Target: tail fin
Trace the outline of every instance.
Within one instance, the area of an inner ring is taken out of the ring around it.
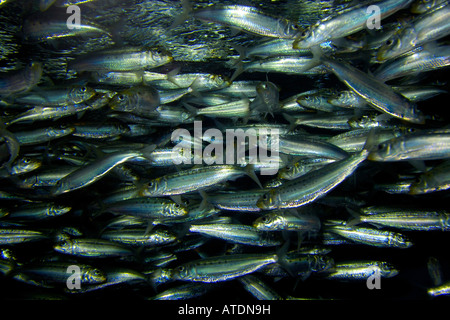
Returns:
[[[176,81],[175,76],[180,72],[181,68],[176,68],[167,73],[167,80],[171,82],[179,87],[181,87]]]
[[[289,131],[291,131],[297,126],[296,121],[296,119],[292,116],[286,113],[283,113],[282,115],[289,123],[290,124]]]
[[[202,190],[199,190],[199,194],[201,195],[202,200],[199,207],[199,210],[203,210],[207,208],[209,203],[208,200],[206,192]]]
[[[288,251],[290,243],[288,239],[276,252],[278,259],[277,263],[292,277],[294,278],[296,277],[295,273],[291,270],[291,268],[286,260],[286,255]]]
[[[372,129],[373,130],[370,130],[365,143],[363,149],[364,150],[369,152],[375,149],[378,145],[378,143],[376,137],[376,130]]]
[[[241,74],[245,71],[244,65],[242,61],[238,61],[235,65],[236,65],[236,69],[232,76],[231,75],[230,81],[232,82]]]
[[[152,152],[156,149],[156,145],[152,144],[145,147],[141,150],[141,153],[142,157],[143,157],[150,161],[153,161]]]
[[[256,174],[254,168],[255,170],[254,164],[248,164],[247,166],[246,164],[245,170],[244,168],[246,174],[253,180],[257,183],[260,188],[263,189],[263,187]]]
[[[351,214],[352,218],[348,221],[346,222],[346,226],[351,227],[355,226],[361,223],[362,223],[360,213],[356,211],[351,208],[347,207],[346,206],[347,211]]]
[[[189,87],[190,93],[195,96],[199,98],[203,97],[202,96],[198,89],[199,89],[201,85],[200,84],[200,79],[198,76],[191,84]]]
[[[198,109],[192,106],[185,102],[182,103],[182,104],[185,109],[186,107],[187,111],[192,115],[188,118],[195,118],[198,114]]]
[[[232,48],[239,53],[239,58],[236,59],[232,58],[229,62],[231,65],[232,66],[238,65],[240,63],[247,57],[247,48],[246,48],[243,46],[235,44],[231,44]]]
[[[312,55],[313,53],[313,58],[309,63],[308,70],[320,65],[324,63],[325,60],[326,62],[326,57],[325,57],[321,48],[319,45],[317,45],[310,48]]]
[[[192,11],[192,6],[189,0],[182,0],[182,13],[176,17],[174,21],[170,27],[169,27],[168,31],[170,31],[174,28],[183,23],[188,19]]]

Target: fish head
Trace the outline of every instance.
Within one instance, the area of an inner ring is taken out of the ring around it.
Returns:
[[[170,52],[162,48],[157,48],[149,51],[150,57],[150,58],[153,62],[153,64],[156,64],[161,65],[169,63],[174,60]]]
[[[213,85],[214,88],[222,88],[227,87],[231,85],[231,82],[229,78],[222,75],[212,74],[210,75],[209,76],[209,80]]]
[[[293,43],[293,49],[306,49],[311,47],[311,45],[308,41],[314,37],[314,28],[312,27],[307,27],[307,28],[300,30],[295,37],[295,39]]]
[[[42,166],[42,161],[41,161],[37,159],[25,156],[17,160],[16,161],[13,166],[12,171],[13,174],[18,174],[28,172],[30,172],[37,169]]]
[[[276,208],[277,203],[276,202],[276,195],[274,189],[273,189],[266,192],[258,199],[257,204],[256,204],[258,208],[263,209],[272,209]]]
[[[178,280],[189,279],[192,271],[193,271],[192,265],[191,267],[188,262],[187,264],[180,265],[173,270],[173,278]]]
[[[314,264],[312,268],[313,271],[318,272],[322,272],[328,270],[329,270],[335,266],[335,262],[334,259],[328,256],[324,255],[315,255],[313,256],[314,260]]]
[[[435,188],[436,182],[432,175],[428,172],[425,172],[418,177],[417,181],[413,182],[410,187],[409,190],[409,194],[413,195],[427,193],[431,192],[436,191],[436,186]],[[439,185],[439,182],[437,182],[437,185]]]
[[[380,125],[380,121],[377,120],[377,115],[374,113],[369,113],[359,116],[355,117],[351,117],[348,121],[348,124],[353,128],[368,128],[377,127]]]
[[[297,98],[296,102],[302,106],[307,107],[314,103],[317,99],[317,98],[315,95],[311,94],[306,94]]]
[[[12,261],[16,261],[17,259],[16,255],[15,254],[11,249],[7,248],[2,248],[4,249],[0,249],[0,258],[4,260]]]
[[[405,109],[405,111],[402,116],[402,119],[406,120],[406,121],[417,124],[425,124],[425,115],[419,110],[413,106],[414,107],[409,107]]]
[[[114,95],[111,99],[109,103],[110,108],[115,111],[126,112],[132,112],[136,109],[137,105],[137,97],[136,93],[129,92],[128,90],[124,90],[124,91],[118,93]]]
[[[72,126],[68,126],[62,125],[61,127],[55,128],[51,127],[47,128],[46,133],[48,137],[56,138],[74,133],[76,129]]]
[[[280,169],[278,176],[281,179],[291,180],[301,168],[299,162],[293,163],[295,164],[285,166],[285,167]]]
[[[48,208],[47,215],[53,217],[62,215],[70,211],[72,208],[68,206],[56,205],[52,205]]]
[[[176,217],[180,217],[184,216],[188,214],[188,209],[183,205],[176,203],[172,203],[168,205],[166,205],[164,210],[167,215],[169,216]]]
[[[106,282],[107,279],[105,274],[99,269],[91,267],[86,267],[82,272],[82,276],[81,278],[83,283],[95,284],[99,284],[105,282]]]
[[[388,278],[396,276],[399,272],[395,267],[395,266],[390,263],[384,262],[382,262],[378,264],[378,265],[381,276]]]
[[[141,192],[141,196],[145,196],[154,195],[158,194],[160,190],[161,180],[161,178],[157,178],[149,181],[144,187],[143,191]]]
[[[354,103],[355,95],[350,91],[344,91],[336,94],[328,99],[327,102],[335,106],[341,107],[351,105],[351,103]]]
[[[269,231],[280,230],[284,227],[283,217],[278,214],[274,213],[270,213],[256,219],[253,224],[253,228],[254,227],[259,230],[264,231]]]
[[[384,62],[387,60],[392,59],[399,56],[415,47],[416,39],[417,35],[414,29],[410,27],[405,28],[400,30],[396,33],[381,46],[377,53],[377,62]]]
[[[386,161],[391,158],[392,148],[391,144],[387,142],[385,142],[378,144],[378,146],[373,150],[371,150],[367,158],[368,160],[377,161]]]
[[[70,90],[69,95],[70,101],[74,103],[79,103],[87,100],[91,98],[95,95],[96,91],[92,88],[85,86],[73,86]]]
[[[412,246],[413,244],[408,237],[402,234],[394,234],[390,236],[389,237],[389,244],[395,246],[393,247],[402,248],[408,248]]]
[[[73,254],[75,244],[73,240],[69,239],[65,239],[55,244],[53,247],[54,250],[60,253],[69,254]]]
[[[158,268],[149,275],[149,280],[153,287],[156,288],[160,285],[169,282],[173,280],[175,280],[175,270],[173,269],[162,268]]]

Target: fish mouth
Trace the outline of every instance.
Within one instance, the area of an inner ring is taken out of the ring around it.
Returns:
[[[266,207],[262,200],[259,200],[256,204],[256,205],[258,208],[263,210],[267,208]]]
[[[376,153],[370,152],[367,157],[367,160],[374,161],[383,161],[383,158]]]
[[[378,52],[376,56],[376,61],[379,62],[385,62],[389,59],[388,58],[386,55],[386,50],[382,48],[378,51]]]

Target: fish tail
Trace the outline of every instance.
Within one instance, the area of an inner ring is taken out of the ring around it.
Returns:
[[[189,0],[183,0],[181,1],[182,5],[182,13],[176,17],[174,21],[168,30],[171,30],[185,22],[188,19],[192,12],[192,6]]]
[[[241,74],[245,71],[245,69],[242,61],[238,61],[235,65],[236,70],[235,71],[231,77],[230,80],[232,82]]]
[[[353,209],[349,207],[346,207],[347,211],[349,212],[352,217],[346,222],[346,226],[351,227],[355,226],[361,223],[362,223],[360,213]]]
[[[248,176],[257,183],[260,188],[263,189],[263,187],[260,181],[255,172],[255,168],[254,164],[248,164],[244,169],[247,176]]]
[[[153,161],[153,157],[152,154],[155,149],[156,149],[156,145],[154,144],[152,144],[145,147],[141,150],[141,153],[142,157],[143,157],[150,161]]]
[[[202,199],[201,204],[200,202],[199,210],[205,210],[208,206],[209,204],[208,197],[205,191],[201,190],[199,190],[199,193]]]
[[[169,72],[168,72],[167,76],[167,80],[171,82],[179,87],[181,87],[177,82],[175,78],[176,75],[180,72],[181,68],[180,69],[179,67],[174,69]]]
[[[288,239],[276,252],[277,260],[278,258],[277,262],[291,277],[295,278],[295,275],[288,263],[286,259],[286,256],[289,248],[290,242]]]
[[[291,131],[297,126],[296,121],[296,119],[292,116],[286,113],[283,113],[282,115],[285,119],[286,120],[288,121],[290,126],[289,127],[289,131]]]
[[[248,49],[245,47],[240,45],[234,44],[231,45],[234,50],[238,52],[239,56],[239,58],[235,59],[236,58],[231,58],[229,62],[232,66],[238,65],[240,63],[246,58],[247,58],[248,53],[247,52]]]
[[[363,148],[363,151],[369,152],[375,149],[378,145],[376,137],[376,130],[372,129],[373,130],[370,130]]]
[[[196,117],[198,113],[198,109],[185,102],[182,103],[182,104],[185,109],[187,109],[187,111],[192,115],[188,118],[194,118]]]

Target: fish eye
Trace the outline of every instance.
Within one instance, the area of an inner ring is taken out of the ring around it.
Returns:
[[[262,198],[264,200],[268,200],[269,196],[268,198],[268,194],[264,194]]]
[[[284,168],[289,171],[293,168],[289,165]]]
[[[177,267],[177,270],[180,272],[182,272],[186,269],[185,268],[184,266],[181,266]]]
[[[98,270],[94,270],[93,273],[94,276],[98,276],[98,277],[102,276],[102,273]]]
[[[122,94],[118,95],[118,99],[121,100],[125,99],[124,98],[124,96],[125,95]]]
[[[393,40],[392,39],[388,39],[386,42],[386,45],[389,46],[393,44]]]
[[[381,150],[386,148],[386,145],[384,144],[379,144],[378,146],[378,150]]]
[[[153,182],[149,182],[148,185],[148,187],[153,187],[154,185],[154,183]]]
[[[261,221],[264,223],[268,223],[270,221],[269,217],[265,216],[261,218]]]
[[[87,88],[84,86],[80,88],[80,91],[84,93],[85,92],[87,91]]]
[[[175,204],[175,208],[180,208],[181,206],[179,204]]]

